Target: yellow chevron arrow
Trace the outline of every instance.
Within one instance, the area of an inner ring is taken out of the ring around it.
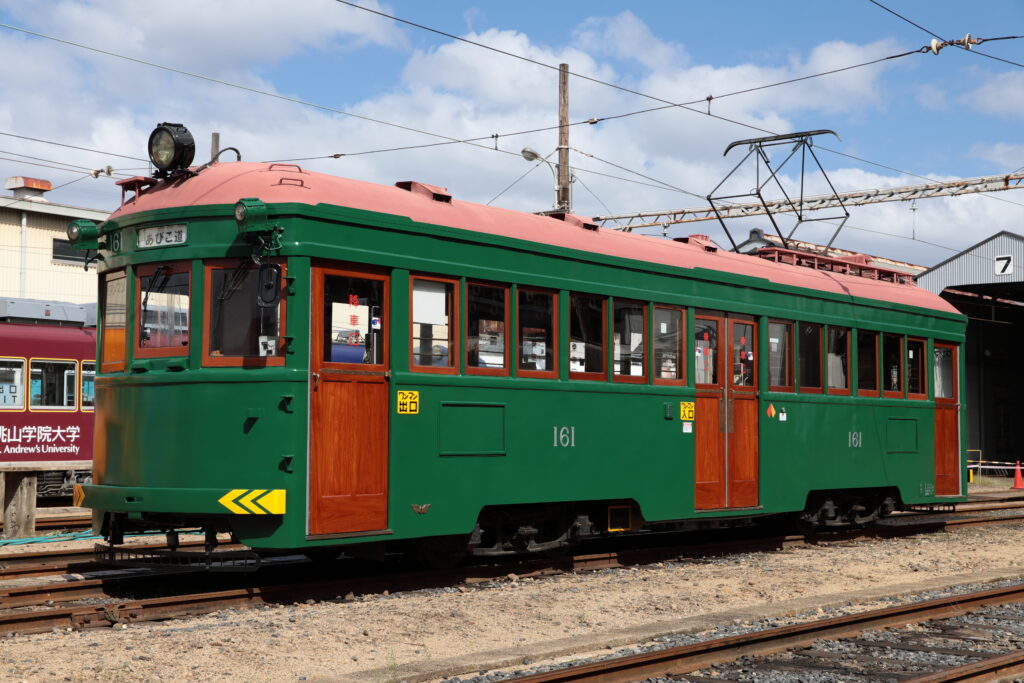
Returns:
[[[83,487],[79,484],[75,484],[73,488],[73,504],[75,507],[79,507],[83,506],[85,499],[85,493]]]
[[[237,502],[255,514],[267,514],[260,508],[254,504],[253,500],[260,495],[264,494],[267,490],[257,489],[258,490],[253,490],[247,495]]]
[[[235,504],[235,499],[248,491],[245,489],[235,489],[226,494],[219,499],[218,500],[219,503],[235,514],[249,514],[249,511]]]
[[[271,514],[285,514],[286,508],[286,491],[283,489],[269,490],[266,494],[255,501],[264,508]]]

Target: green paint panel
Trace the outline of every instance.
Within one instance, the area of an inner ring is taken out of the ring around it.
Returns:
[[[440,407],[440,412],[438,433],[439,439],[439,456],[503,456],[507,454],[506,437],[505,404],[487,404],[443,403]]]
[[[890,454],[916,454],[918,450],[918,420],[910,418],[898,418],[888,417],[886,425],[886,452]]]

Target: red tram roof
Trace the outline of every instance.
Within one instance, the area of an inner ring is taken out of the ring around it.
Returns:
[[[41,324],[0,323],[0,346],[6,356],[15,357],[59,359],[94,360],[96,355],[96,329],[78,327]]]
[[[240,198],[255,197],[268,204],[281,203],[327,204],[408,217],[412,220],[583,251],[684,268],[698,268],[762,278],[774,283],[955,313],[956,309],[938,296],[912,284],[900,284],[768,261],[754,256],[719,250],[703,239],[692,239],[685,243],[596,227],[584,217],[568,216],[563,219],[480,205],[455,199],[443,188],[406,180],[392,187],[308,171],[292,164],[276,164],[235,162],[216,164],[201,171],[198,176],[172,183],[135,178],[119,182],[125,190],[138,192],[109,217],[114,220],[137,212],[191,205],[233,204]]]

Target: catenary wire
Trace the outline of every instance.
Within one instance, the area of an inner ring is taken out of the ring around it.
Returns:
[[[77,150],[84,151],[132,160],[146,162],[146,159],[100,150],[77,146],[59,142],[37,138],[15,134],[13,133],[0,131],[0,135],[10,137],[73,149]]]

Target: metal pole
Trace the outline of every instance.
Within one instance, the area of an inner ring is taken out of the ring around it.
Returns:
[[[213,132],[211,138],[211,161],[216,161],[220,150],[220,137],[219,132]]]
[[[570,186],[569,157],[568,93],[568,64],[559,64],[559,135],[557,175],[556,208],[567,213],[571,213]]]

